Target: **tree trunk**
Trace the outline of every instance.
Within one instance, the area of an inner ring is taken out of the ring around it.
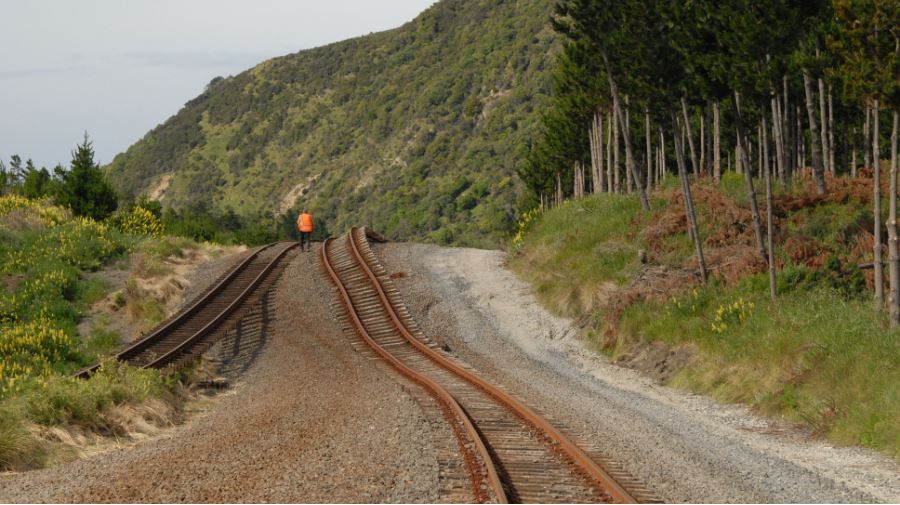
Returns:
[[[813,94],[811,80],[807,72],[805,70],[803,74],[807,110],[811,136],[812,151],[813,169],[816,184],[817,194],[824,195],[826,191],[824,172],[822,147],[820,144],[820,134],[816,120],[815,113],[815,108],[813,104]]]
[[[765,247],[762,229],[761,218],[757,202],[756,192],[754,187],[750,161],[747,153],[747,149],[742,148],[741,151],[743,159],[742,162],[745,168],[745,177],[747,184],[748,197],[750,202],[754,228],[758,249],[764,262],[768,260]],[[735,99],[733,104],[735,115],[735,125],[739,142],[744,138],[743,120],[741,115],[740,108],[739,93],[735,91]]]
[[[617,193],[622,193],[622,188],[621,173],[619,168],[620,164],[619,160],[620,156],[619,128],[620,124],[618,110],[618,106],[614,104],[613,111],[613,160],[615,191]]]
[[[561,176],[559,172],[557,172],[556,177],[557,188],[556,189],[556,201],[555,206],[559,206],[563,200],[563,193],[561,180]]]
[[[874,207],[873,211],[874,223],[874,258],[875,292],[876,305],[879,310],[884,306],[883,260],[882,256],[881,223],[881,203],[880,180],[879,153],[878,136],[879,138],[879,127],[878,100],[872,100],[872,150],[873,172],[874,177],[873,186],[873,201]]]
[[[596,114],[592,119],[591,127],[588,131],[590,159],[591,165],[592,182],[591,193],[598,193],[598,183],[596,175],[597,171],[596,162],[596,150],[594,140],[595,136]]]
[[[640,179],[631,152],[631,146],[628,128],[623,128],[622,131],[625,144],[626,154],[626,162],[629,166],[627,167],[633,177],[639,196],[642,207],[645,212],[649,212],[650,208],[649,201]],[[614,103],[614,107],[618,109],[618,114],[621,120],[622,113],[621,108],[615,107],[618,102],[618,90],[612,75],[607,56],[604,51],[602,55],[606,70]]]
[[[626,94],[625,99],[623,130],[622,140],[627,142],[625,150],[626,181],[628,194],[634,192],[635,183],[641,179],[637,174],[637,170],[631,170],[631,167],[635,166],[635,161],[630,139],[630,110],[628,97]]]
[[[786,187],[784,149],[781,128],[782,123],[779,108],[777,96],[773,91],[771,99],[772,115],[772,133],[775,146],[777,164],[779,177],[783,187]]]
[[[743,138],[742,148],[747,157],[748,164],[744,167],[746,173],[753,174],[753,169],[754,153],[755,147],[749,135]]]
[[[805,149],[805,138],[802,127],[801,115],[799,106],[795,108],[795,116],[796,120],[795,135],[797,143],[797,167],[806,168]]]
[[[702,174],[707,174],[707,162],[708,158],[706,156],[706,137],[705,118],[703,114],[700,114],[700,118],[699,125],[700,123],[699,142],[700,147],[699,166],[699,172]]]
[[[776,276],[776,267],[774,257],[774,225],[773,200],[771,174],[768,149],[768,143],[765,113],[765,106],[762,107],[762,117],[760,123],[762,136],[761,141],[763,168],[765,175],[767,214],[767,229],[768,261],[770,292],[771,299],[775,302],[777,289]]]
[[[681,100],[682,110],[686,134],[690,150],[692,167],[693,174],[695,178],[699,177],[699,172],[698,161],[692,136],[689,119],[686,98],[682,95]]]
[[[583,197],[583,167],[581,161],[576,161],[574,165],[573,174],[573,199],[577,199]]]
[[[660,152],[659,147],[655,146],[654,149],[654,169],[655,187],[659,186],[661,179],[661,165]]]
[[[721,179],[721,138],[720,115],[719,102],[715,101],[713,104],[713,173],[715,182],[719,183]]]
[[[607,174],[606,173],[607,180],[607,191],[614,194],[615,190],[613,175],[614,171],[614,165],[612,155],[613,131],[615,127],[614,122],[614,116],[611,114],[607,116],[607,137],[606,146]]]
[[[706,144],[706,163],[704,167],[705,172],[709,177],[713,177],[714,167],[713,169],[714,157],[713,151],[714,143],[714,130],[715,128],[713,124],[713,102],[708,99],[706,110],[706,123],[707,127]]]
[[[735,169],[736,173],[741,174],[743,173],[742,160],[742,146],[740,140],[740,134],[736,133],[735,138]]]
[[[600,192],[605,192],[607,189],[606,184],[606,168],[604,165],[604,153],[603,132],[604,126],[603,119],[603,115],[598,112],[597,117],[598,122],[596,134],[596,140],[598,159],[598,177],[600,181]]]
[[[760,125],[758,125],[757,130],[757,142],[758,146],[757,167],[757,176],[763,179],[763,164],[764,158],[762,149],[763,149],[762,140],[763,130],[762,132],[763,127]]]
[[[665,144],[664,139],[664,134],[661,128],[660,131],[660,171],[661,169],[660,180],[665,180],[667,175],[666,158]]]
[[[594,115],[589,136],[591,151],[591,161],[592,175],[593,193],[600,193],[604,191],[603,144],[602,139],[602,116],[598,110]]]
[[[827,100],[828,104],[828,144],[829,146],[828,151],[829,161],[828,161],[832,177],[836,176],[835,152],[834,139],[834,124],[833,103],[833,99],[831,85],[828,85],[828,92]]]
[[[675,114],[673,114],[673,124],[676,130],[673,134],[675,144],[676,158],[680,178],[682,185],[685,210],[691,237],[694,241],[701,279],[705,285],[707,282],[707,270],[703,251],[702,242],[699,232],[696,215],[694,210],[689,178],[685,166],[683,147],[682,143],[679,142],[677,133],[680,128],[679,122]]]
[[[869,150],[870,142],[870,105],[867,100],[864,107],[864,114],[865,116],[863,132],[863,145],[864,157],[863,166],[867,168],[871,167],[871,151]]]
[[[649,109],[645,109],[645,129],[646,151],[646,161],[647,165],[646,180],[645,186],[648,191],[652,191],[653,184],[652,177],[653,172],[652,157],[651,131],[650,126],[650,120]]]
[[[782,118],[783,120],[782,128],[783,136],[783,146],[785,150],[785,187],[789,184],[791,180],[796,162],[796,158],[794,155],[794,149],[793,136],[792,132],[793,128],[791,118],[789,100],[789,83],[788,74],[783,75],[783,105],[781,110],[783,114]]]
[[[576,199],[579,197],[578,193],[579,175],[579,164],[576,160],[573,167],[573,182],[572,195],[572,199]]]
[[[817,79],[819,94],[819,105],[821,132],[822,158],[824,170],[829,173],[832,173],[832,169],[829,164],[829,159],[828,128],[826,108],[826,98],[825,87],[823,79],[819,78]]]
[[[898,112],[895,108],[893,112],[893,120],[891,140],[890,185],[889,209],[890,215],[888,223],[889,275],[890,284],[889,307],[891,326],[896,328],[900,323],[900,248],[898,235],[897,216],[898,181]]]

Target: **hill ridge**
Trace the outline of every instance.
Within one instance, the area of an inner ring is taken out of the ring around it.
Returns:
[[[527,143],[538,123],[535,111],[548,97],[550,64],[558,43],[548,24],[551,0],[442,0],[400,27],[269,59],[237,75],[212,79],[202,94],[187,102],[180,111],[113,160],[105,169],[119,191],[131,199],[156,189],[165,205],[180,208],[200,203],[221,212],[231,209],[243,215],[267,215],[305,205],[334,231],[355,224],[370,224],[394,238],[484,246],[496,245],[515,224],[517,204],[526,191],[515,175],[516,164],[523,162]],[[293,188],[299,195],[294,204],[284,199]]]

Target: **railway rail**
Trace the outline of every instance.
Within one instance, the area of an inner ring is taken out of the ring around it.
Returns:
[[[359,337],[382,359],[404,376],[426,390],[439,406],[455,435],[468,472],[472,491],[477,501],[514,502],[606,502],[625,503],[654,500],[653,494],[632,481],[629,490],[568,437],[533,410],[502,389],[487,382],[471,371],[466,365],[443,353],[419,330],[386,272],[369,246],[365,230],[354,228],[343,238],[326,240],[321,249],[321,264],[339,294],[338,316],[346,331]]]
[[[187,306],[148,334],[117,353],[115,357],[132,365],[145,368],[181,367],[210,348],[220,336],[237,323],[244,309],[248,308],[276,279],[285,265],[282,259],[297,246],[297,242],[276,242],[258,248],[217,280],[214,284]],[[99,363],[76,372],[76,377],[87,378],[99,369]]]

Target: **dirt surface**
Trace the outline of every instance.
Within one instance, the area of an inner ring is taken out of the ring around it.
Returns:
[[[138,285],[161,304],[165,318],[172,315],[205,290],[224,273],[252,252],[243,246],[221,246],[205,243],[198,248],[185,250],[182,257],[172,256],[162,262],[168,273],[146,278],[138,278],[131,260],[120,260],[103,269],[85,274],[85,279],[99,279],[107,285],[108,294],[91,306],[78,326],[78,332],[84,338],[96,330],[112,331],[120,335],[123,344],[134,340],[147,332],[155,324],[135,319],[129,314],[126,307],[117,303],[117,299],[124,296],[128,279],[135,279]]]
[[[453,249],[417,244],[387,244],[374,247],[420,325],[430,337],[476,368],[480,373],[500,383],[565,426],[570,433],[600,448],[668,502],[900,502],[900,470],[895,462],[865,449],[833,447],[796,429],[754,415],[742,406],[721,404],[706,398],[664,387],[634,371],[611,364],[581,341],[572,321],[550,315],[537,304],[529,287],[504,268],[505,253],[470,249]]]
[[[420,408],[395,380],[363,355],[354,351],[330,315],[331,289],[317,273],[314,253],[292,253],[291,263],[267,300],[264,346],[247,371],[203,415],[157,439],[54,468],[19,474],[0,475],[0,502],[272,502],[436,502],[439,472],[432,444],[432,427],[423,419]]]

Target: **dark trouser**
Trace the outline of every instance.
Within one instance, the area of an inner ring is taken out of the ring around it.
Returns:
[[[311,232],[300,232],[300,246],[302,251],[304,248],[304,240],[306,244],[306,250],[309,251],[310,249]]]

